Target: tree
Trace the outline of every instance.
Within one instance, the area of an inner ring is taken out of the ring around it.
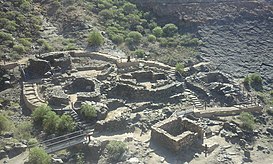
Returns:
[[[96,108],[92,105],[86,103],[82,105],[81,106],[80,111],[83,116],[87,119],[91,119],[97,117],[97,113]]]
[[[48,111],[50,112],[47,112],[43,120],[43,130],[48,134],[52,134],[56,132],[58,126],[60,121],[60,117],[54,112],[52,111]]]
[[[44,149],[37,147],[35,147],[30,150],[29,159],[28,163],[31,164],[50,164],[51,162],[51,157],[46,153]]]
[[[1,114],[0,117],[0,133],[1,133],[6,130],[8,130],[9,126],[9,122],[8,118]]]
[[[65,132],[71,132],[75,129],[76,125],[75,127],[75,122],[73,120],[71,116],[65,114],[61,116],[60,119],[59,123],[57,128],[59,133],[61,134]]]
[[[166,24],[163,28],[164,35],[170,37],[174,36],[174,34],[178,31],[178,27],[176,25],[169,23],[171,24]]]
[[[36,108],[33,112],[31,116],[32,116],[32,119],[35,125],[39,127],[41,127],[43,123],[43,121],[47,113],[53,109],[45,104],[42,105]]]
[[[163,31],[161,27],[158,26],[156,27],[152,30],[153,34],[157,37],[161,37],[163,33]]]
[[[89,45],[94,46],[100,46],[104,43],[104,39],[100,32],[96,31],[92,31],[89,35],[87,40]]]

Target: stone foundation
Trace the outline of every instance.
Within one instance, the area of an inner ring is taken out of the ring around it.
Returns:
[[[204,132],[202,128],[198,125],[192,121],[188,119],[181,119],[179,116],[178,118],[174,118],[168,119],[158,123],[153,126],[152,125],[151,140],[156,142],[166,148],[171,150],[175,152],[183,149],[187,149],[187,148],[196,144],[200,144],[200,146],[203,142],[203,138]]]

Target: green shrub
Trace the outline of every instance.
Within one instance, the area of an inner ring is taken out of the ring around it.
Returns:
[[[66,132],[71,132],[75,130],[76,126],[75,122],[74,121],[71,116],[67,115],[65,115],[65,114],[61,116],[60,119],[57,129],[58,133],[62,134]]]
[[[125,14],[131,14],[135,12],[137,8],[136,9],[136,5],[129,2],[126,2],[123,6],[123,10]]]
[[[124,38],[123,35],[119,34],[121,35],[118,34],[117,35],[113,35],[112,34],[111,39],[114,43],[119,45],[120,44],[124,42]]]
[[[28,140],[28,145],[29,147],[33,147],[38,144],[38,142],[36,138],[32,138]]]
[[[262,79],[260,75],[256,73],[252,74],[250,76],[251,81],[250,82],[251,86],[262,86]]]
[[[91,119],[97,117],[97,113],[96,108],[92,105],[86,103],[82,105],[81,106],[80,111],[83,116],[87,119]]]
[[[43,131],[44,131],[48,134],[52,134],[56,132],[59,124],[60,122],[60,118],[55,112],[51,111],[49,111],[49,113],[48,111],[44,117],[43,122]]]
[[[239,117],[242,122],[242,128],[248,130],[252,131],[254,128],[255,123],[254,118],[254,117],[251,113],[243,112],[239,115],[241,116]]]
[[[50,164],[51,162],[51,158],[46,152],[44,149],[37,147],[35,147],[31,149],[29,155],[29,159],[28,163],[31,164]]]
[[[123,153],[127,150],[127,146],[124,142],[120,141],[118,141],[112,140],[114,141],[110,141],[106,146],[107,152],[109,153],[110,159],[115,161],[119,159]]]
[[[1,134],[4,130],[5,131],[9,129],[9,119],[3,115],[1,113],[0,116],[0,132]]]
[[[45,104],[43,105],[42,105],[36,108],[33,112],[31,116],[33,121],[36,126],[41,127],[42,127],[43,121],[47,113],[53,109]]]
[[[103,44],[104,43],[104,39],[100,32],[98,31],[92,31],[89,35],[87,40],[89,45],[94,46],[99,46]]]
[[[134,55],[138,56],[136,57],[139,58],[144,58],[145,54],[145,51],[141,49],[136,49],[138,50],[134,51]]]
[[[244,79],[243,83],[245,86],[249,86],[251,80],[248,74]]]
[[[148,36],[148,41],[154,43],[156,40],[156,36],[155,36],[151,34],[151,35]]]
[[[169,23],[171,24],[166,24],[162,29],[165,36],[171,37],[174,36],[174,35],[178,30],[177,26],[173,24]]]
[[[177,63],[175,66],[175,70],[182,75],[184,74],[184,65],[181,63]]]
[[[32,42],[31,44],[31,38],[19,38],[18,41],[20,43],[24,46],[28,46],[27,47],[31,46]]]
[[[126,40],[125,40],[127,44],[131,45],[135,45],[140,43],[142,36],[142,34],[136,31],[133,31],[129,32],[127,37]]]
[[[27,121],[23,122],[21,122],[17,127],[14,135],[15,135],[16,138],[19,139],[29,140],[32,136],[33,127],[31,122]]]
[[[163,32],[162,28],[157,26],[158,27],[156,27],[152,30],[153,34],[157,37],[161,37],[163,33]]]
[[[105,9],[99,12],[99,16],[103,18],[103,20],[105,20],[110,19],[114,17],[113,11],[108,9]]]
[[[13,40],[12,34],[1,31],[0,32],[0,39],[4,41],[9,40]]]
[[[17,52],[18,54],[22,54],[26,52],[26,50],[24,46],[22,45],[14,45],[13,48],[13,50]]]

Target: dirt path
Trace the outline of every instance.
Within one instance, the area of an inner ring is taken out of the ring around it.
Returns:
[[[5,158],[1,160],[0,159],[0,163],[4,163],[15,164],[23,164],[28,160],[29,152],[28,150],[24,152],[19,155],[14,157],[10,159],[9,158]]]

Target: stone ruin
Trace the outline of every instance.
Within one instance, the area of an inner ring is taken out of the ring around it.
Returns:
[[[183,149],[185,150],[190,147],[195,145],[197,146],[201,146],[203,142],[203,140],[204,132],[202,127],[193,121],[185,118],[178,117],[176,118],[167,119],[158,123],[153,126],[152,125],[151,140],[152,140],[166,148],[175,152],[179,151]]]
[[[234,83],[229,76],[224,74],[220,72],[199,72],[199,73],[189,76],[185,79],[185,83],[187,87],[188,88],[193,91],[197,93],[199,93],[199,98],[205,101],[206,101],[207,105],[212,106],[213,104],[217,104],[220,106],[232,106],[241,102],[246,101],[240,86],[239,85]]]

